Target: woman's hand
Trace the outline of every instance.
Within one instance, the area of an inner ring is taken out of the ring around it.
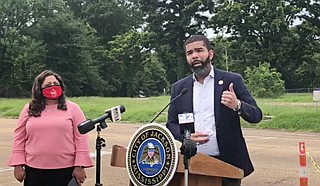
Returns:
[[[79,185],[83,183],[84,183],[84,182],[86,178],[86,174],[84,168],[79,167],[75,167],[73,173],[73,177],[74,175]]]
[[[14,177],[20,182],[22,182],[25,178],[26,174],[25,173],[24,167],[22,165],[18,165],[14,167]]]

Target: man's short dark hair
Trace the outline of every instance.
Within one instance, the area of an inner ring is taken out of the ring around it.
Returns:
[[[186,45],[197,41],[203,41],[206,46],[207,49],[209,50],[213,49],[211,44],[209,40],[206,36],[202,35],[192,35],[185,41],[184,46],[184,50],[186,46]]]

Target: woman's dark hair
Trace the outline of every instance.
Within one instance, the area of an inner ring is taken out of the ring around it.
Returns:
[[[28,116],[32,116],[37,117],[41,116],[41,112],[45,109],[46,103],[45,104],[45,99],[42,93],[41,86],[43,83],[46,77],[53,75],[59,82],[60,85],[62,89],[62,94],[58,99],[58,104],[57,108],[60,110],[67,110],[65,94],[65,85],[63,81],[60,76],[56,73],[52,71],[48,70],[46,70],[42,72],[35,78],[32,89],[32,99],[30,103],[29,102],[29,107]]]

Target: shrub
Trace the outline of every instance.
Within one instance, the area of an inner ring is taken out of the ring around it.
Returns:
[[[249,89],[253,96],[261,98],[275,98],[284,95],[285,91],[285,87],[284,82],[281,78],[281,73],[277,72],[274,68],[270,69],[270,64],[268,63],[260,63],[258,67],[254,67],[252,68],[248,67],[245,71],[245,77],[246,83]]]

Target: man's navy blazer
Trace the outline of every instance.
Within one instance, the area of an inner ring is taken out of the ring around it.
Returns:
[[[249,92],[240,74],[228,72],[214,68],[214,110],[217,139],[220,153],[219,158],[223,161],[242,169],[244,172],[244,176],[246,176],[253,172],[253,166],[249,156],[245,141],[241,130],[239,114],[245,120],[251,123],[257,123],[261,121],[262,117],[262,113],[256,102]],[[191,75],[173,84],[171,91],[171,100],[177,96],[185,87],[189,91],[171,103],[168,112],[168,119],[167,126],[175,138],[176,139],[182,142],[183,136],[180,131],[180,128],[178,122],[178,114],[185,113],[193,113],[193,82],[194,80],[192,75]],[[233,83],[233,88],[237,97],[241,102],[241,112],[239,113],[221,104],[221,98],[223,91],[228,90],[230,83]]]

